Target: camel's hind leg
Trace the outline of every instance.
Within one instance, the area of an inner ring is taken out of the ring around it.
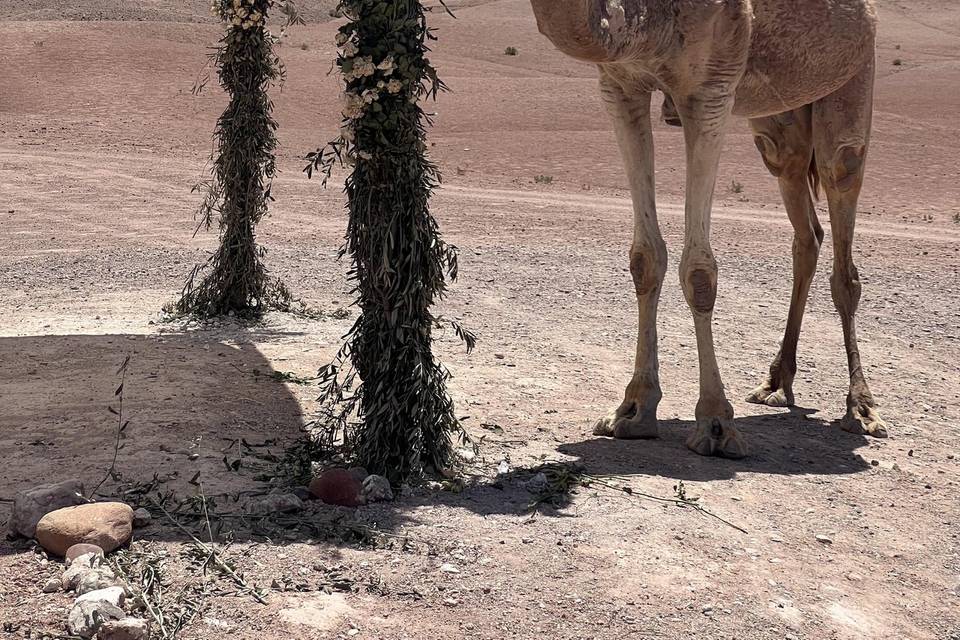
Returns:
[[[837,92],[813,104],[813,134],[817,166],[828,198],[834,249],[834,268],[831,278],[832,297],[841,319],[850,377],[850,385],[843,428],[851,432],[886,437],[886,429],[876,410],[876,405],[863,373],[856,335],[855,318],[861,292],[859,277],[852,255],[857,203],[862,184],[871,126],[874,70],[873,62]]]
[[[746,401],[771,406],[790,406],[794,404],[793,383],[796,371],[796,352],[802,321],[810,287],[817,265],[819,253],[823,238],[823,230],[817,217],[808,180],[813,152],[811,125],[811,106],[769,117],[753,119],[749,122],[755,134],[756,144],[768,169],[777,178],[787,213],[794,229],[793,254],[793,286],[785,332],[781,348],[770,368],[767,380],[750,394]]]

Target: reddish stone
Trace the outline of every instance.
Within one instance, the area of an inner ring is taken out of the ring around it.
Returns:
[[[355,474],[344,468],[335,468],[324,471],[311,481],[309,488],[311,493],[325,503],[338,506],[355,507],[365,504],[362,495],[362,484]]]
[[[61,556],[74,544],[83,543],[95,544],[108,553],[127,543],[130,539],[132,534],[133,509],[126,504],[113,502],[87,504],[60,509],[48,513],[38,522],[35,537],[38,543],[50,553]]]

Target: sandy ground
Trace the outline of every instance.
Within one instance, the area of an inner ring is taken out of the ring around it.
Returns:
[[[442,336],[437,351],[453,372],[452,395],[481,451],[472,474],[489,478],[503,459],[512,469],[498,485],[474,480],[464,493],[420,489],[392,504],[360,508],[356,518],[416,543],[372,546],[294,536],[270,542],[238,530],[230,552],[251,581],[265,587],[287,575],[311,585],[303,594],[272,589],[265,606],[243,596],[213,595],[183,638],[877,638],[960,638],[960,445],[960,232],[957,88],[960,84],[960,8],[946,0],[882,2],[875,132],[855,251],[865,289],[858,326],[868,377],[890,427],[889,440],[870,440],[838,431],[847,385],[840,326],[829,297],[829,237],[805,318],[793,411],[760,408],[738,401],[761,380],[781,336],[790,291],[790,226],[743,122],[732,126],[721,168],[713,236],[722,275],[715,330],[722,373],[753,455],[741,461],[699,458],[683,447],[696,404],[696,355],[692,323],[675,278],[682,219],[681,132],[657,126],[659,200],[672,265],[661,305],[662,438],[651,442],[617,442],[590,436],[591,422],[618,402],[632,369],[636,316],[627,261],[631,215],[622,169],[591,67],[561,58],[537,33],[529,8],[522,0],[462,4],[455,20],[438,13],[435,62],[453,91],[438,102],[431,151],[447,178],[433,205],[448,238],[462,249],[462,275],[442,309],[478,332],[479,348],[466,357],[452,336]],[[210,234],[191,235],[197,199],[189,187],[203,176],[211,129],[224,100],[216,87],[190,95],[217,27],[200,22],[204,3],[91,3],[86,22],[47,0],[0,5],[0,408],[0,499],[33,485],[76,475],[92,486],[102,477],[113,453],[110,402],[118,363],[132,355],[125,404],[132,430],[117,467],[127,481],[147,481],[157,472],[182,496],[197,491],[188,481],[199,470],[209,492],[266,491],[251,469],[228,473],[221,460],[230,441],[291,443],[314,411],[314,388],[264,379],[271,370],[309,376],[330,359],[351,319],[310,320],[276,313],[255,329],[225,324],[191,331],[158,322],[160,306],[174,297],[188,272],[216,242]],[[293,30],[283,50],[289,77],[276,101],[283,146],[273,214],[261,227],[270,269],[315,309],[333,310],[349,303],[344,265],[335,259],[345,225],[342,194],[304,179],[300,157],[335,134],[337,89],[331,68],[333,23],[315,23]],[[62,632],[68,598],[38,592],[55,567],[22,542],[0,542],[0,638]],[[687,509],[659,504],[598,485],[580,489],[564,508],[530,515],[523,471],[546,460],[572,461],[637,491],[670,498],[679,479],[703,504],[747,533]],[[317,562],[381,586],[332,596],[317,592]],[[173,575],[184,575],[183,537],[160,523],[137,534],[170,551]]]

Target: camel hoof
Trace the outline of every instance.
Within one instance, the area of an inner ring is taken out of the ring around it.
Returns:
[[[658,425],[655,412],[643,412],[637,413],[634,405],[629,404],[624,412],[623,407],[602,418],[596,423],[593,431],[594,435],[612,437],[619,439],[650,439],[659,437]]]
[[[747,455],[748,449],[745,441],[733,425],[732,420],[720,418],[697,419],[697,426],[686,442],[688,448],[701,455],[708,456],[712,455],[735,459],[742,458]]]
[[[746,402],[757,404],[761,404],[772,407],[786,407],[793,406],[794,402],[794,397],[792,391],[783,388],[771,390],[769,383],[758,387],[746,398]]]
[[[867,435],[879,438],[886,438],[888,435],[885,422],[880,417],[878,412],[874,407],[862,404],[854,408],[849,409],[847,414],[841,423],[841,429],[850,433],[858,435]]]

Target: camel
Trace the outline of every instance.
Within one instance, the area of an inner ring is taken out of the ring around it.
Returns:
[[[783,342],[765,380],[746,400],[777,407],[793,405],[797,346],[803,314],[824,235],[814,204],[821,184],[827,198],[834,250],[831,293],[842,324],[850,381],[846,413],[840,427],[853,433],[884,437],[887,433],[862,369],[854,323],[862,289],[852,255],[856,212],[870,135],[875,64],[876,15],[872,0],[531,0],[539,29],[562,53],[598,66],[601,95],[611,116],[629,181],[634,211],[634,229],[629,262],[640,311],[635,368],[621,405],[597,422],[594,434],[622,438],[652,438],[658,436],[657,408],[662,396],[658,373],[656,313],[667,262],[666,247],[658,226],[654,190],[654,151],[650,110],[652,92],[665,93],[663,117],[667,123],[682,125],[686,151],[685,239],[680,266],[681,288],[693,315],[699,358],[699,399],[695,409],[696,425],[686,443],[695,453],[739,458],[747,454],[747,444],[735,426],[733,408],[726,397],[714,349],[712,322],[719,270],[710,245],[710,214],[724,131],[730,116],[747,117],[765,166],[778,180],[787,214],[794,230],[792,294]]]

